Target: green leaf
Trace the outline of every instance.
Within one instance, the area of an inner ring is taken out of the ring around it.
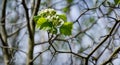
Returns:
[[[65,14],[60,14],[62,15],[58,15],[63,21],[67,21],[67,18]]]
[[[120,4],[120,0],[114,0],[115,4],[116,5]]]
[[[39,12],[41,13],[37,15],[39,16],[34,16],[34,20],[36,24],[36,28],[39,28],[40,30],[44,30],[49,32],[53,34],[57,34],[59,30],[60,35],[61,34],[66,35],[71,35],[72,33],[73,23],[71,22],[66,22],[67,20],[67,18],[65,14],[60,14],[62,15],[56,14],[56,10],[54,14],[54,11],[52,15],[47,12],[44,12],[44,9],[43,11],[44,13]],[[68,9],[65,11],[68,12],[70,8],[68,5],[67,7],[64,8]],[[69,1],[72,2],[72,0]],[[50,15],[47,15],[48,14]],[[48,19],[49,18],[51,19]]]
[[[49,22],[47,21],[43,23],[40,27],[41,30],[47,30],[45,31],[50,30],[51,30],[53,25],[52,26],[52,22]]]
[[[42,27],[40,26],[45,23],[46,21],[47,23],[47,19],[45,18],[39,18],[36,23],[36,27],[38,28]]]
[[[53,28],[49,30],[50,33],[57,34],[57,28],[55,27],[51,27]]]
[[[39,21],[40,16],[34,16],[33,19],[36,23],[38,19]]]
[[[71,22],[65,22],[60,28],[60,33],[66,35],[71,35],[72,33],[73,23]]]

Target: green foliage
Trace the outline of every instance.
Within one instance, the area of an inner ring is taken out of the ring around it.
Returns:
[[[35,21],[37,25],[35,26],[38,28],[40,28],[42,25],[43,24],[48,21],[46,20],[48,19],[43,18],[39,18],[36,16],[35,18],[34,16],[34,21]]]
[[[114,0],[115,4],[116,5],[120,4],[120,0]]]
[[[67,18],[65,14],[60,14],[62,15],[58,15],[62,20],[66,22],[67,20]]]
[[[41,10],[38,14],[37,16],[34,16],[34,20],[36,23],[36,28],[38,28],[38,29],[47,31],[53,34],[57,34],[70,35],[72,34],[72,30],[73,24],[72,22],[67,22],[67,18],[65,14],[61,14],[60,16],[60,14],[56,14],[56,11],[53,9],[44,9],[46,10]]]
[[[33,18],[36,23],[37,21],[40,17],[41,16],[34,16],[34,18]]]
[[[51,30],[53,25],[52,26],[52,22],[47,22],[47,21],[43,23],[40,28],[42,30]]]
[[[73,23],[71,22],[65,22],[60,28],[60,33],[66,35],[71,35],[72,33],[72,29]]]

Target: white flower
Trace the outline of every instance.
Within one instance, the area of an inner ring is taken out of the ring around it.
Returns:
[[[39,13],[38,11],[38,15],[40,15],[40,16],[45,18],[49,21],[47,22],[52,22],[54,26],[59,27],[60,26],[65,22],[55,13],[57,12],[53,9],[52,9],[48,8],[50,9],[45,9],[40,11]]]

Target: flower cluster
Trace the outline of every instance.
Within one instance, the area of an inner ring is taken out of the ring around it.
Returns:
[[[41,17],[46,17],[47,15],[52,16],[57,13],[56,12],[54,9],[49,9],[51,8],[47,9],[44,9],[39,12],[38,11],[38,15],[43,16]]]
[[[67,22],[67,18],[65,14],[57,14],[55,10],[53,9],[43,9],[45,10],[41,10],[40,13],[39,11],[37,16],[34,16],[34,22],[36,22],[36,28],[39,28],[40,30],[44,30],[50,33],[55,34],[56,34],[71,35],[72,33],[73,23],[71,22]]]
[[[38,13],[39,16],[47,19],[49,21],[47,22],[52,22],[54,26],[58,27],[62,25],[64,22],[59,16],[60,15],[57,15],[55,10],[53,9],[46,9],[42,10],[39,12]]]

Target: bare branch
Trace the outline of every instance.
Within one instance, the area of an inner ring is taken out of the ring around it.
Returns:
[[[119,47],[114,50],[114,51],[106,61],[101,64],[101,65],[105,65],[110,62],[112,61],[110,60],[112,60],[114,56],[116,56],[119,51],[120,51],[120,47]]]

